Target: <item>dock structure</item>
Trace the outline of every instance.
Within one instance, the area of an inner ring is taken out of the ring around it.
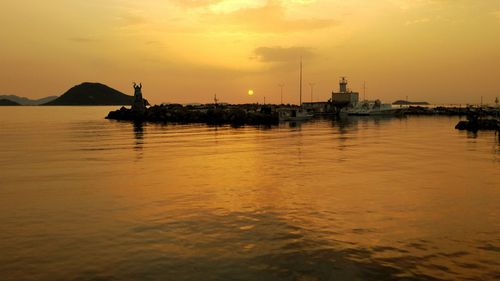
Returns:
[[[356,105],[359,101],[359,93],[351,91],[348,87],[348,82],[346,77],[341,77],[339,81],[339,88],[338,92],[332,91],[330,100],[322,102],[324,101],[313,102],[311,97],[311,102],[305,102],[301,103],[302,107],[309,112],[317,116],[332,115],[339,114],[342,108]],[[311,92],[312,94],[312,87]]]

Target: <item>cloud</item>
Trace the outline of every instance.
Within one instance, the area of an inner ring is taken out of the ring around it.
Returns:
[[[400,8],[402,10],[408,10],[426,7],[424,8],[437,7],[444,7],[448,5],[457,5],[459,1],[455,0],[387,0],[395,6]]]
[[[289,2],[296,4],[311,4],[317,1],[313,0],[289,0]]]
[[[410,20],[406,21],[405,25],[411,25],[427,23],[431,21],[429,18],[419,18],[421,19]]]
[[[306,59],[310,58],[314,56],[312,49],[307,47],[283,47],[277,46],[275,47],[260,47],[255,49],[253,58],[259,61],[264,62],[287,62],[298,61],[300,57]]]
[[[101,41],[95,38],[91,37],[81,36],[83,37],[74,37],[68,38],[68,40],[73,42],[80,43],[91,43]]]
[[[280,1],[270,1],[263,6],[242,8],[237,10],[226,13],[218,13],[210,12],[202,15],[202,21],[206,24],[213,26],[218,26],[226,29],[231,29],[239,31],[271,33],[295,32],[300,31],[328,28],[337,24],[335,20],[330,19],[308,18],[300,18],[296,19],[287,17],[286,10]]]
[[[147,18],[145,16],[135,13],[130,13],[127,13],[120,16],[119,19],[125,26],[131,26],[147,24],[148,22]]]
[[[222,0],[170,0],[170,2],[178,6],[184,7],[187,8],[196,8],[209,6],[224,1]]]
[[[165,45],[165,43],[161,41],[157,40],[151,40],[144,42],[145,45],[156,46],[161,47]]]

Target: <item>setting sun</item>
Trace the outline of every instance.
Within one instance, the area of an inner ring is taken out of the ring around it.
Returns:
[[[253,96],[254,92],[254,91],[250,89],[248,92],[248,94],[249,96]]]

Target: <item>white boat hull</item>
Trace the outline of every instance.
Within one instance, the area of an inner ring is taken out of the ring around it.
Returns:
[[[344,112],[348,115],[355,116],[373,116],[377,115],[377,116],[381,115],[384,116],[395,115],[399,113],[401,111],[398,109],[395,109],[391,110],[385,110],[379,111],[375,110],[369,111],[348,111]]]
[[[360,116],[387,116],[396,115],[401,112],[401,108],[394,108],[389,104],[381,104],[378,100],[373,102],[367,101],[363,101],[357,104],[353,107],[346,108],[342,109],[341,113],[349,115]]]

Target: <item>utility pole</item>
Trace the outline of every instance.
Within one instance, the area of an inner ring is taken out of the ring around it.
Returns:
[[[280,84],[278,85],[280,88],[280,99],[282,105],[283,103],[283,92],[284,84]]]
[[[311,96],[311,104],[313,101],[313,91],[315,84],[316,83],[309,83],[311,90],[311,94],[310,92]]]

